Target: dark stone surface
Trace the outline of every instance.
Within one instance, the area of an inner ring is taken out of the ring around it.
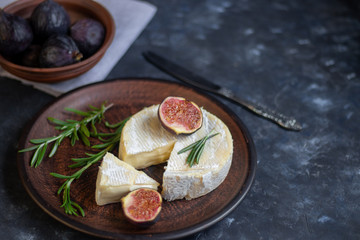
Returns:
[[[322,0],[317,1],[283,0],[223,0],[180,0],[166,1],[148,0],[159,8],[156,16],[106,79],[122,77],[145,77],[173,79],[146,62],[140,53],[145,50],[154,50],[175,60],[213,81],[232,89],[245,98],[266,104],[298,119],[305,128],[300,132],[288,132],[268,121],[259,118],[238,106],[228,103],[249,129],[257,149],[258,167],[254,184],[244,201],[223,220],[211,227],[185,239],[356,239],[360,239],[360,123],[360,5],[358,1]],[[40,209],[27,194],[19,181],[16,165],[16,146],[21,132],[27,122],[43,107],[53,101],[53,97],[12,80],[0,79],[0,134],[1,138],[0,153],[0,228],[2,239],[96,239],[69,228],[53,219]]]

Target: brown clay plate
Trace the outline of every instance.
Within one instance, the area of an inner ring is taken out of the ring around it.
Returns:
[[[193,101],[219,117],[226,123],[232,134],[234,142],[234,151],[232,165],[229,173],[224,181],[217,189],[202,197],[188,201],[184,200],[178,200],[170,202],[164,201],[159,221],[154,225],[146,229],[142,229],[130,224],[125,220],[120,203],[103,206],[96,206],[94,194],[96,179],[99,163],[91,167],[77,180],[71,186],[71,198],[81,205],[86,213],[86,217],[79,217],[66,215],[61,207],[61,197],[55,193],[64,181],[50,176],[49,172],[55,172],[70,176],[75,170],[66,167],[72,163],[71,158],[78,157],[84,157],[84,151],[91,151],[78,142],[73,148],[69,142],[64,140],[54,157],[44,159],[41,165],[35,169],[28,166],[33,152],[18,154],[18,167],[21,179],[27,191],[33,199],[43,210],[56,219],[70,227],[91,235],[106,238],[129,239],[143,239],[151,237],[158,239],[169,239],[183,237],[202,230],[222,219],[236,207],[243,200],[253,181],[256,167],[256,153],[250,134],[239,118],[230,110],[216,99],[181,84],[161,80],[145,79],[119,79],[95,84],[75,90],[57,99],[51,104],[43,109],[25,131],[20,140],[19,149],[31,146],[29,140],[57,135],[56,129],[46,120],[49,116],[59,119],[74,119],[78,117],[63,110],[67,107],[87,111],[88,105],[99,106],[106,101],[115,105],[105,113],[106,120],[113,124],[137,112],[143,108],[160,102],[167,96],[181,96]],[[146,173],[161,183],[164,164],[147,168]]]

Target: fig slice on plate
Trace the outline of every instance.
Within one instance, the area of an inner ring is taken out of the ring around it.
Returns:
[[[158,111],[158,115],[161,123],[165,129],[176,134],[190,134],[196,131],[201,128],[203,119],[202,112],[198,105],[193,102],[186,99],[182,97],[169,96],[163,100],[159,107]]]
[[[121,199],[123,211],[128,221],[132,223],[141,227],[148,227],[154,224],[158,219],[162,206],[162,198],[159,192],[156,191],[156,190],[144,188],[140,188],[129,193]]]

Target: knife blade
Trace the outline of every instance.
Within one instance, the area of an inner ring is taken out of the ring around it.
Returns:
[[[183,67],[151,51],[147,51],[142,53],[146,60],[161,70],[178,79],[198,89],[206,91],[219,96],[232,102],[237,104],[258,115],[277,124],[287,130],[299,131],[303,128],[296,119],[292,117],[287,116],[274,110],[270,109],[264,105],[252,102],[242,99],[237,96],[229,89],[223,87],[206,79]]]

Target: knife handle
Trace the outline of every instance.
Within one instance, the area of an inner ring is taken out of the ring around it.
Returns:
[[[238,98],[234,96],[230,97],[229,96],[225,96],[234,102],[239,104],[245,107],[249,110],[253,112],[262,117],[272,121],[284,128],[290,130],[301,131],[302,127],[297,121],[295,118],[289,117],[275,111],[267,107],[260,104],[246,101]]]

